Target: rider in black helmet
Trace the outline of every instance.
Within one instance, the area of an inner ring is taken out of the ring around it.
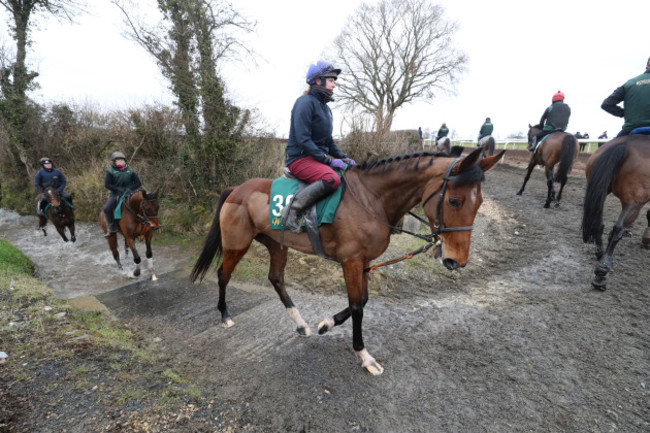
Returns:
[[[44,190],[44,186],[50,186],[53,182],[55,187],[62,199],[66,200],[72,206],[72,199],[71,195],[64,191],[67,183],[65,176],[60,170],[54,167],[51,159],[47,157],[43,157],[39,161],[42,168],[35,174],[34,185],[39,192],[37,199],[38,203],[37,208],[37,212],[42,215],[43,215],[46,200],[41,196]]]
[[[132,168],[127,165],[124,153],[117,151],[112,153],[111,158],[112,163],[106,173],[105,180],[105,187],[111,191],[109,198],[106,203],[103,210],[105,215],[108,231],[104,237],[114,236],[117,231],[114,218],[114,209],[117,202],[122,195],[126,192],[134,192],[141,186],[141,182],[139,178]]]

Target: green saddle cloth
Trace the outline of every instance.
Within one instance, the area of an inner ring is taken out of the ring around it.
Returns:
[[[298,190],[298,179],[289,179],[285,177],[281,177],[273,180],[271,188],[269,209],[270,225],[270,229],[282,229],[281,223],[282,221],[281,213],[284,206],[288,205],[292,197]],[[319,226],[324,223],[332,223],[342,195],[342,186],[339,186],[334,193],[320,201],[316,205],[316,211]],[[300,223],[304,226],[304,218]]]
[[[118,200],[114,210],[114,218],[116,221],[121,219],[122,207],[122,205],[126,192],[120,196],[119,200]]]

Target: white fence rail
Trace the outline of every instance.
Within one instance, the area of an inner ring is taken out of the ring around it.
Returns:
[[[515,149],[522,146],[519,145],[528,143],[528,139],[500,139],[496,141],[496,148],[501,149],[509,149],[507,148]],[[591,153],[592,147],[595,149],[601,144],[611,140],[609,139],[578,139],[578,143],[586,145],[583,152]],[[476,146],[478,142],[475,140],[461,139],[459,140],[452,140],[452,143],[469,147]],[[427,146],[432,147],[435,143],[434,139],[425,139],[423,142],[423,148]]]

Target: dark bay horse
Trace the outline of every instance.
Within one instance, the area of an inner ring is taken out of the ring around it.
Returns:
[[[140,240],[144,239],[146,244],[146,256],[149,270],[151,274],[152,280],[157,280],[153,265],[153,258],[151,244],[154,231],[159,228],[158,213],[159,209],[158,192],[148,193],[142,189],[131,194],[127,194],[124,199],[122,205],[121,219],[115,223],[125,240],[125,255],[128,256],[128,248],[132,251],[134,262],[136,266],[133,275],[139,277],[141,259],[135,245],[136,237],[140,237]],[[119,269],[123,269],[120,260],[117,244],[117,234],[107,237],[108,244]],[[105,234],[108,231],[104,213],[101,209],[99,217],[99,223]]]
[[[41,185],[44,189],[41,195],[48,203],[45,210],[47,217],[40,214],[38,215],[39,221],[39,227],[45,236],[48,236],[45,228],[48,219],[50,220],[64,241],[68,243],[68,239],[65,233],[65,228],[67,227],[71,237],[70,240],[76,242],[75,229],[75,223],[74,212],[69,203],[61,198],[56,188],[52,185],[47,186]]]
[[[597,149],[588,160],[585,171],[587,182],[582,223],[583,239],[584,243],[594,243],[597,249],[596,254],[599,260],[592,283],[593,288],[606,291],[606,276],[612,266],[614,249],[626,230],[631,227],[645,204],[650,200],[650,137],[641,135],[631,135],[616,138]],[[622,209],[615,224],[609,234],[607,247],[603,255],[602,243],[603,223],[603,210],[606,197],[611,191],[620,201]],[[650,209],[646,214],[648,225],[642,236],[642,243],[646,248],[650,248]]]
[[[332,224],[324,224],[319,228],[324,254],[341,264],[348,294],[348,306],[337,314],[322,321],[317,328],[322,335],[352,317],[353,347],[365,368],[372,374],[382,374],[383,368],[365,349],[362,334],[363,311],[368,299],[368,269],[372,260],[380,256],[388,248],[391,233],[402,217],[411,209],[421,203],[433,234],[426,237],[432,246],[436,240],[435,257],[451,270],[465,266],[469,257],[472,225],[482,200],[481,185],[485,172],[493,167],[505,152],[484,159],[480,158],[480,148],[463,158],[455,158],[427,152],[420,152],[362,164],[348,169],[345,175],[345,192]],[[234,324],[226,305],[226,288],[235,267],[255,240],[265,245],[270,254],[269,279],[301,335],[308,336],[312,332],[285,290],[284,271],[287,261],[287,248],[280,247],[281,231],[270,229],[270,206],[281,212],[282,204],[270,196],[272,179],[250,179],[239,186],[226,189],[221,195],[213,223],[207,235],[203,249],[191,273],[191,281],[202,280],[216,256],[221,259],[218,274],[219,297],[218,304],[222,326],[228,327]],[[307,235],[284,231],[284,245],[307,254],[315,254]]]
[[[563,132],[553,132],[546,137],[532,154],[527,170],[524,181],[517,195],[522,194],[532,172],[536,165],[544,166],[548,189],[547,198],[543,208],[549,208],[552,201],[555,201],[555,207],[559,206],[561,199],[563,189],[568,179],[568,176],[578,155],[578,142],[574,135]],[[532,143],[533,138],[541,129],[540,125],[533,126],[529,125],[528,138],[528,144]],[[554,182],[560,182],[560,187],[557,198],[554,186]],[[554,173],[555,166],[559,163],[558,170]]]
[[[482,156],[484,157],[493,155],[495,151],[496,142],[494,138],[490,135],[486,137],[484,137],[479,141],[479,145],[478,145],[482,150]]]

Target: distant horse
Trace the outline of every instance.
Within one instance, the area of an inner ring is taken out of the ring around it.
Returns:
[[[496,143],[495,139],[490,135],[485,137],[484,137],[479,141],[479,145],[478,145],[482,150],[482,157],[491,156],[494,154]]]
[[[146,244],[146,256],[149,270],[153,280],[157,280],[153,265],[153,258],[151,244],[154,231],[159,228],[158,213],[159,209],[158,192],[148,193],[144,189],[125,196],[122,204],[121,219],[115,222],[125,240],[125,255],[128,256],[128,248],[132,251],[134,262],[136,266],[133,275],[139,277],[141,259],[135,245],[135,238],[140,236],[140,240],[144,239]],[[119,269],[123,269],[117,247],[117,234],[107,237],[108,244]],[[104,211],[100,210],[99,223],[104,232],[108,232]]]
[[[323,334],[352,317],[353,347],[365,368],[372,374],[382,374],[383,368],[365,349],[362,334],[363,309],[368,299],[368,273],[370,261],[380,256],[389,246],[391,232],[406,213],[421,202],[433,234],[421,236],[437,246],[435,256],[450,270],[465,266],[469,256],[472,225],[482,200],[481,185],[485,171],[491,169],[504,153],[480,160],[480,149],[476,150],[464,158],[454,158],[427,152],[421,152],[389,158],[351,167],[344,173],[345,191],[332,224],[325,224],[320,227],[320,235],[325,255],[341,264],[348,294],[348,307],[331,317],[324,319],[318,326],[318,334]],[[221,195],[214,220],[205,240],[204,247],[191,273],[191,281],[202,280],[216,256],[222,260],[218,269],[219,305],[222,326],[229,327],[234,324],[226,305],[226,288],[235,267],[245,254],[254,239],[266,246],[270,254],[270,268],[268,277],[301,335],[308,336],[312,332],[285,290],[284,271],[287,261],[287,249],[281,246],[281,230],[270,230],[270,205],[275,213],[281,211],[284,204],[270,196],[272,179],[250,179],[239,186],[226,189]],[[287,230],[284,234],[284,246],[309,254],[315,253],[306,233],[296,234]]]
[[[574,135],[563,132],[553,132],[545,137],[536,151],[533,151],[521,189],[517,192],[517,196],[522,194],[533,170],[536,165],[540,165],[545,167],[545,175],[547,180],[548,192],[544,208],[549,208],[552,201],[555,201],[555,206],[558,207],[560,203],[563,189],[568,179],[568,175],[578,154],[578,145],[577,140]],[[534,136],[541,131],[540,125],[533,126],[529,125],[528,138],[529,145],[531,144]],[[559,182],[561,186],[556,198],[554,185],[554,181]],[[559,163],[557,173],[554,174],[554,166]]]
[[[70,240],[76,242],[75,229],[75,223],[74,212],[69,203],[61,198],[56,188],[52,185],[41,185],[44,189],[41,195],[47,202],[45,212],[47,216],[39,214],[39,227],[47,237],[47,233],[45,228],[48,218],[52,223],[64,241],[68,243],[68,239],[65,233],[65,228],[67,227],[71,237]]]
[[[606,290],[606,276],[612,266],[614,249],[626,230],[631,227],[645,204],[650,200],[650,137],[641,135],[630,135],[616,138],[608,142],[593,153],[587,162],[585,172],[588,181],[585,195],[582,225],[584,243],[594,243],[597,249],[596,254],[600,261],[595,270],[595,276],[591,283],[593,287],[600,290]],[[611,191],[620,201],[622,209],[608,237],[608,244],[603,256],[602,244],[603,222],[603,208],[606,197]],[[650,209],[646,214],[648,225],[642,236],[642,243],[646,248],[650,248]]]
[[[434,148],[434,152],[438,152],[443,153],[449,155],[451,151],[451,141],[449,137],[442,137],[441,139],[437,141],[436,145]]]

